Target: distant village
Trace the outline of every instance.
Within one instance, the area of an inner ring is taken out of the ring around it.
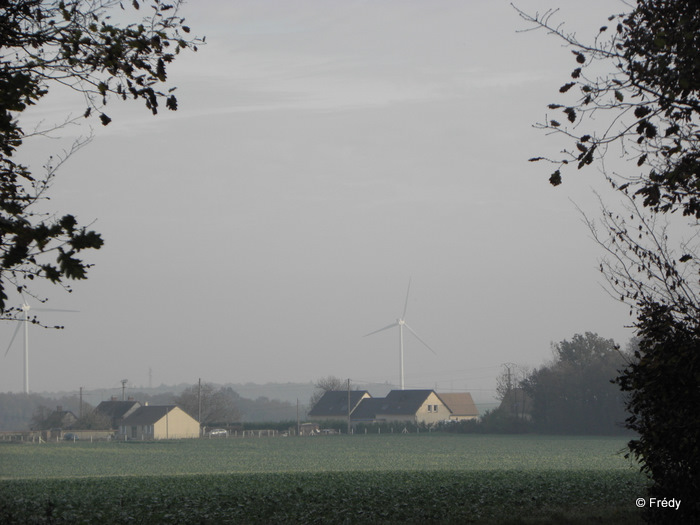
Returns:
[[[493,404],[477,406],[471,393],[428,389],[394,389],[387,383],[359,385],[330,375],[313,383],[275,385],[294,392],[284,400],[271,399],[257,391],[255,400],[238,393],[238,385],[219,386],[207,383],[184,386],[176,391],[144,392],[127,395],[126,380],[122,381],[122,397],[103,398],[95,408],[83,402],[82,388],[79,405],[74,397],[58,400],[56,410],[45,407],[52,400],[33,394],[0,393],[0,439],[31,439],[36,440],[89,439],[150,440],[207,437],[265,435],[313,435],[324,433],[440,431],[476,433],[539,433],[605,435],[626,433],[624,395],[612,380],[636,349],[632,340],[624,352],[611,340],[586,331],[552,346],[557,359],[536,369],[522,371],[517,365],[507,364],[496,380],[497,398]],[[79,406],[79,413],[64,409],[65,405]]]
[[[299,419],[284,426],[275,428],[263,425],[257,430],[248,428],[236,422],[217,422],[212,425],[201,424],[201,408],[195,415],[176,404],[155,404],[143,403],[131,397],[120,399],[115,395],[109,400],[100,402],[86,418],[92,423],[80,425],[80,418],[71,411],[58,406],[41,421],[40,427],[21,433],[4,432],[4,439],[25,439],[34,441],[89,440],[148,440],[261,436],[291,435],[310,436],[329,433],[354,432],[358,426],[390,424],[397,428],[431,427],[440,424],[478,419],[479,412],[470,393],[440,393],[427,389],[391,390],[385,397],[373,397],[367,390],[327,390],[310,409],[304,420]]]

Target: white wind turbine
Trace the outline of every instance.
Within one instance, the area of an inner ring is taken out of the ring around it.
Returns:
[[[410,289],[411,281],[409,278],[409,281],[405,303],[402,316],[393,323],[387,326],[369,333],[364,336],[366,337],[382,331],[390,329],[397,326],[399,327],[399,348],[400,352],[399,357],[400,381],[400,389],[404,391],[404,344],[403,329],[404,327],[412,333],[415,338],[419,341],[434,354],[436,353],[426,342],[422,340],[410,326],[406,324],[405,319]]]
[[[14,332],[6,351],[5,355],[6,357],[19,331],[20,327],[24,324],[24,393],[29,394],[29,366],[28,331],[30,322],[29,317],[29,311],[31,308],[25,301],[20,308],[24,313],[24,320],[18,320],[17,327]],[[78,310],[68,310],[50,309],[38,308],[35,310],[42,311],[75,312]]]

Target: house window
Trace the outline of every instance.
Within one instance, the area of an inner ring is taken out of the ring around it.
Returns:
[[[434,405],[434,409],[433,410],[434,412],[438,412],[438,405]]]
[[[428,412],[432,412],[432,405],[428,405]]]

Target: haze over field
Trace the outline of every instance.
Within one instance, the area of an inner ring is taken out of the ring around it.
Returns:
[[[401,317],[409,277],[413,281],[405,320],[438,354],[434,355],[407,333],[405,348],[406,387],[469,390],[476,399],[492,396],[502,362],[536,367],[551,358],[550,343],[590,330],[624,345],[630,336],[628,310],[603,292],[597,266],[599,254],[570,198],[591,214],[598,209],[590,188],[602,189],[594,173],[583,173],[555,189],[548,184],[547,166],[528,163],[527,158],[558,151],[556,142],[530,126],[542,118],[574,64],[571,52],[541,32],[516,33],[526,27],[507,1],[423,2],[386,1],[282,2],[199,0],[186,5],[183,14],[194,32],[208,39],[198,53],[180,57],[168,72],[178,90],[180,110],[153,118],[144,108],[112,101],[108,109],[113,122],[61,169],[46,209],[75,215],[102,233],[107,244],[89,258],[95,264],[88,281],[75,285],[73,294],[42,286],[52,308],[79,309],[78,313],[42,313],[47,324],[66,324],[62,332],[30,327],[30,389],[35,392],[120,387],[124,377],[136,385],[189,383],[308,382],[331,374],[356,381],[398,384],[398,335],[395,330],[363,337]],[[593,36],[611,13],[626,10],[622,1],[561,2],[560,19],[583,39]],[[84,111],[83,101],[72,94],[55,92],[30,112],[31,119],[53,121]],[[88,127],[63,130],[62,139],[31,138],[24,153],[36,168]],[[0,367],[0,391],[22,391],[22,344],[18,338]],[[516,6],[530,13],[557,6],[557,2],[522,0]],[[0,339],[9,342],[15,325],[2,322]]]

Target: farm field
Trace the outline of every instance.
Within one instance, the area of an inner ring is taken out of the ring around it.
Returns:
[[[13,444],[0,445],[0,523],[518,523],[551,523],[570,522],[637,523],[641,519],[634,500],[643,495],[645,480],[621,453],[625,439],[592,437],[506,436],[425,434],[417,435],[369,435],[292,438],[240,438],[172,441],[168,442]]]

